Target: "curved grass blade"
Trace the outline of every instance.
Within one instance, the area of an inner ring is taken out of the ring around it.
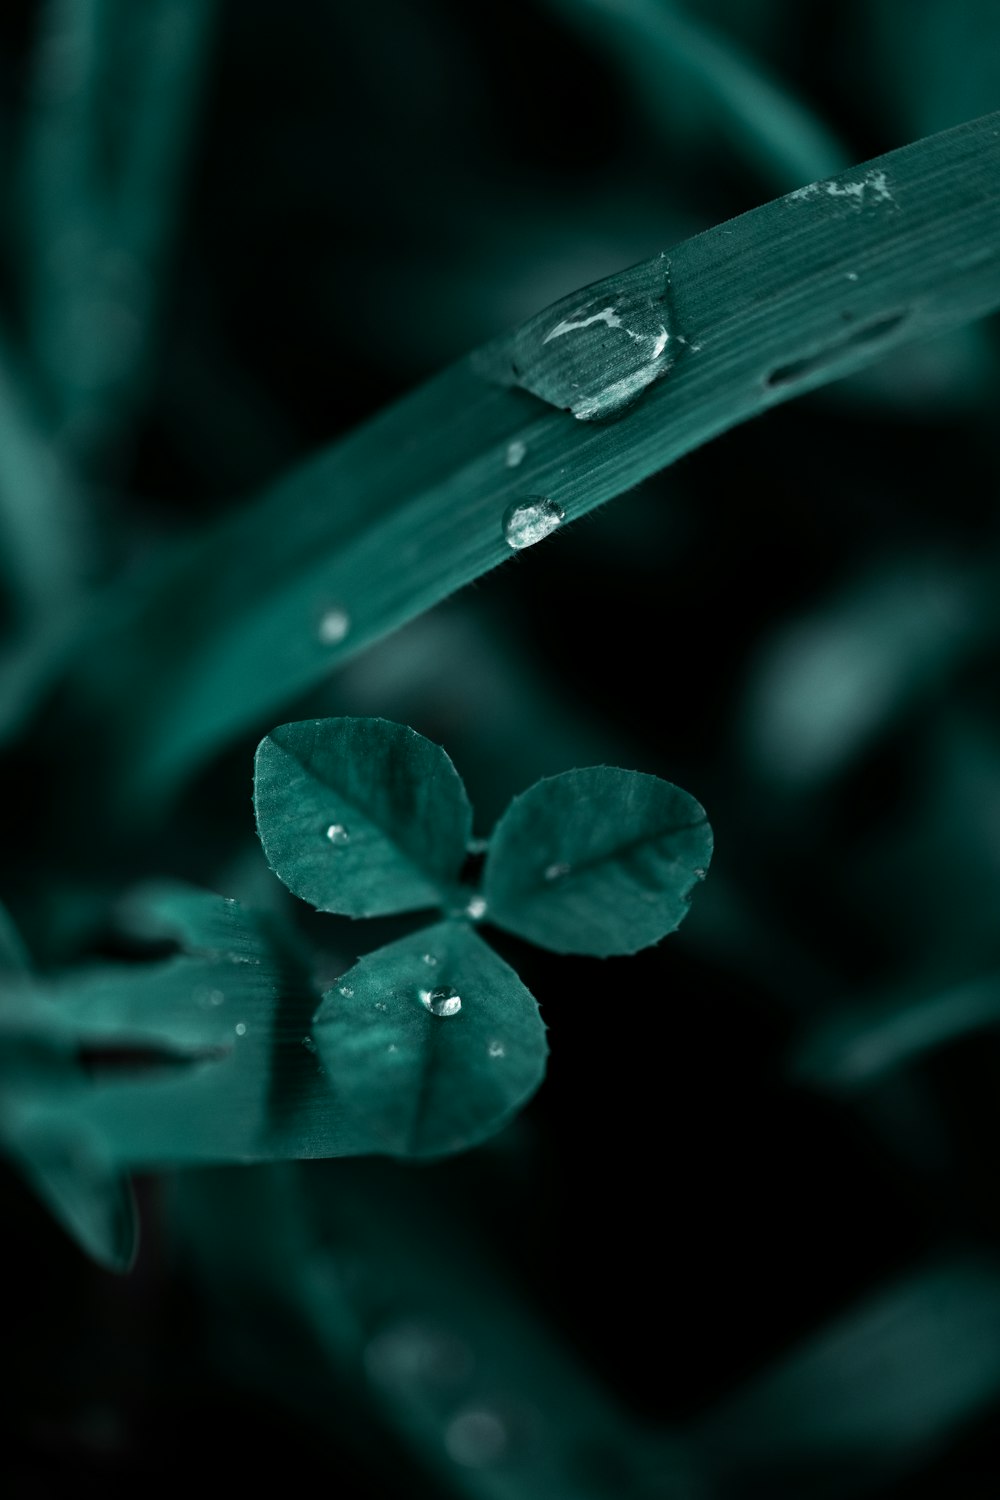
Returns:
[[[647,117],[661,128],[669,143],[676,144],[682,127],[672,101],[673,84],[690,82],[703,93],[711,124],[724,128],[730,146],[782,190],[805,178],[833,175],[847,165],[846,152],[823,122],[767,73],[757,60],[746,57],[731,38],[714,34],[701,18],[663,0],[549,0],[571,25],[594,32],[618,53],[647,102]]]
[[[26,1118],[34,1094],[56,1103],[68,1099],[81,1083],[68,1037],[58,1014],[30,990],[28,956],[4,908],[0,908],[0,975],[6,979],[0,1011],[0,1140],[22,1175],[57,1220],[83,1250],[106,1269],[125,1273],[133,1264],[138,1248],[138,1217],[130,1180],[110,1155],[101,1137],[77,1120],[68,1123],[57,1118],[32,1126]]]
[[[614,422],[582,422],[513,386],[510,335],[453,367],[292,475],[260,501],[194,543],[121,599],[113,641],[80,664],[79,687],[105,726],[109,785],[132,810],[150,815],[171,789],[234,735],[265,719],[340,663],[512,555],[501,522],[509,506],[544,495],[571,521],[738,423],[872,362],[905,343],[959,326],[1000,307],[1000,113],[889,153],[830,183],[815,183],[676,246],[669,254],[670,310],[679,353],[671,368]],[[539,376],[555,345],[540,339],[529,379]],[[617,291],[616,277],[587,295]]]
[[[699,1424],[700,1448],[723,1476],[739,1475],[740,1484],[756,1485],[789,1471],[798,1478],[797,1492],[854,1500],[859,1474],[883,1477],[917,1464],[954,1428],[988,1408],[1000,1392],[1000,1275],[992,1264],[971,1258],[933,1266],[888,1286],[771,1369],[764,1372]]]
[[[312,1031],[337,1099],[360,1121],[379,1150],[401,1156],[434,1156],[467,1148],[493,1135],[539,1086],[544,1075],[547,1044],[537,1004],[514,972],[464,923],[444,921],[363,957],[324,998]]]
[[[875,1083],[939,1047],[973,1033],[1000,1024],[1000,976],[992,975],[927,995],[907,995],[841,1011],[815,1026],[800,1046],[793,1061],[793,1072],[806,1082],[838,1088],[850,1088]]]
[[[655,776],[608,767],[591,767],[546,778],[513,800],[491,837],[483,883],[489,921],[539,945],[560,952],[605,956],[634,953],[674,931],[687,913],[694,888],[706,874],[712,853],[712,833],[702,806],[686,792]]]
[[[472,812],[462,781],[445,751],[410,728],[378,718],[341,718],[298,722],[277,727],[261,742],[256,754],[254,795],[258,829],[268,863],[289,889],[321,910],[359,917],[380,915],[444,904],[460,873],[472,827]]]

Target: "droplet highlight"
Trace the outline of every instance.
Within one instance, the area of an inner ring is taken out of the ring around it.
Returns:
[[[525,500],[512,503],[505,512],[503,518],[503,536],[508,546],[514,550],[521,550],[534,545],[553,533],[562,523],[565,518],[565,513],[562,507],[548,497],[534,496]]]
[[[569,873],[570,869],[569,864],[561,862],[554,862],[546,867],[544,871],[544,879],[548,882],[555,882],[565,877]]]
[[[340,644],[349,633],[351,623],[350,618],[346,611],[339,607],[327,609],[319,620],[317,632],[321,644],[329,646]]]
[[[476,894],[470,898],[465,909],[465,914],[474,921],[480,921],[484,916],[487,909],[487,904],[485,898],[481,895]]]
[[[507,445],[505,463],[508,468],[518,467],[523,461],[527,452],[527,448],[524,442],[519,440],[513,440]]]
[[[488,1045],[488,1055],[492,1058],[500,1058],[505,1056],[505,1049],[502,1043],[496,1040],[492,1040]]]
[[[247,1030],[247,1025],[243,1022],[238,1022],[235,1026],[235,1034],[241,1037],[245,1035]]]
[[[339,823],[332,823],[325,829],[325,836],[330,843],[336,846],[342,846],[350,843],[350,836],[348,831],[344,825]]]
[[[430,1013],[438,1017],[446,1018],[456,1014],[462,1009],[462,999],[456,990],[450,987],[440,987],[433,989],[421,989],[420,994],[421,1002]]]

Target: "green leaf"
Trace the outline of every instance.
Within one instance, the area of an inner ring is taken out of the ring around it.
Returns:
[[[544,779],[514,800],[493,833],[483,875],[489,921],[539,945],[558,951],[604,956],[633,953],[675,930],[687,912],[693,890],[706,873],[712,854],[712,834],[703,808],[689,794],[656,776],[608,767],[591,767]]]
[[[340,718],[281,725],[262,741],[256,754],[255,801],[258,829],[269,865],[289,889],[321,910],[357,917],[387,914],[445,903],[464,861],[472,824],[472,812],[461,780],[444,750],[407,727],[376,718]]]
[[[883,1078],[941,1046],[975,1032],[1000,1025],[1000,976],[993,974],[925,995],[906,993],[847,1008],[816,1024],[800,1045],[793,1063],[794,1072],[807,1082],[842,1088],[868,1085]]]
[[[59,1223],[92,1259],[109,1270],[124,1274],[132,1268],[138,1251],[139,1229],[138,1213],[130,1178],[115,1162],[99,1132],[75,1120],[67,1126],[50,1120],[20,1134],[17,1143],[20,1170]]]
[[[742,1484],[749,1485],[772,1465],[795,1464],[802,1482],[799,1493],[812,1493],[807,1462],[820,1474],[829,1464],[857,1462],[905,1466],[920,1461],[934,1442],[993,1403],[1000,1392],[1000,1278],[994,1265],[970,1258],[930,1267],[885,1288],[748,1385],[701,1422],[696,1436],[721,1473],[738,1473]],[[856,1488],[834,1489],[832,1493],[857,1494]]]
[[[404,1156],[431,1156],[464,1149],[494,1133],[541,1084],[548,1050],[536,1002],[514,973],[465,923],[443,922],[363,957],[325,997],[314,1022],[314,1036],[336,1096],[387,1152]]]
[[[0,1140],[22,1175],[71,1237],[94,1261],[108,1269],[125,1273],[133,1264],[138,1246],[138,1218],[130,1181],[113,1160],[99,1134],[75,1119],[69,1124],[56,1118],[31,1126],[22,1108],[40,1096],[54,1103],[65,1100],[83,1085],[61,1015],[30,990],[29,965],[21,940],[5,909],[0,906],[0,972],[8,977],[0,1005]]]
[[[149,816],[173,786],[232,738],[327,676],[330,670],[512,555],[501,525],[508,506],[544,496],[572,521],[742,421],[869,364],[905,344],[983,317],[1000,303],[1000,115],[991,115],[868,162],[834,181],[816,183],[679,244],[669,251],[669,325],[677,358],[615,422],[581,421],[510,384],[512,335],[457,364],[283,480],[264,496],[155,567],[118,596],[119,615],[101,651],[88,650],[77,675],[82,709],[103,725],[109,793]],[[545,363],[566,350],[542,334],[524,376],[537,386]],[[613,307],[619,280],[612,277],[580,296]],[[581,371],[589,381],[594,350],[589,339],[580,344]]]
[[[729,149],[742,155],[778,187],[790,186],[803,177],[833,174],[847,164],[845,153],[828,128],[781,84],[769,77],[758,61],[745,56],[732,39],[711,29],[691,6],[689,15],[668,0],[550,0],[550,4],[581,30],[593,31],[605,45],[619,54],[646,103],[647,118],[659,128],[668,145],[675,145],[686,124],[676,107],[677,86],[692,85],[702,96],[702,119],[705,129],[724,130]]]

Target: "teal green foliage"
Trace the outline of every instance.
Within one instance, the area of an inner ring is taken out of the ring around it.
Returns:
[[[538,1087],[544,1072],[547,1048],[537,1003],[512,971],[467,923],[452,920],[426,928],[362,958],[325,997],[314,1021],[313,1036],[333,1091],[343,1107],[371,1124],[381,1149],[398,1156],[423,1157],[464,1149],[495,1132]]]
[[[320,909],[362,918],[443,903],[457,882],[472,829],[472,811],[459,776],[445,752],[408,728],[381,720],[345,719],[286,725],[273,730],[258,748],[255,771],[255,801],[259,831],[269,865],[293,892]]]
[[[349,1500],[992,1500],[1000,1487],[1000,1228],[995,1189],[1000,1028],[1000,527],[1000,9],[988,0],[812,7],[781,0],[542,0],[507,7],[401,0],[274,7],[265,0],[20,0],[0,8],[0,1110],[7,1489],[189,1489],[216,1449],[235,1492],[294,1462]]]
[[[688,793],[656,777],[607,767],[593,767],[548,778],[515,799],[501,819],[491,841],[484,877],[484,890],[491,919],[514,933],[559,951],[600,955],[636,952],[675,930],[687,913],[693,891],[706,874],[712,852],[712,833],[703,809]]]

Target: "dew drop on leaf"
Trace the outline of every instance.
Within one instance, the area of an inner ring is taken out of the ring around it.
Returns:
[[[505,1056],[505,1049],[502,1043],[496,1040],[492,1040],[488,1045],[488,1053],[491,1058],[499,1058]]]
[[[320,619],[318,626],[318,637],[322,645],[337,645],[345,639],[350,629],[350,617],[344,609],[337,607],[326,610]]]
[[[325,835],[331,844],[338,846],[346,845],[350,840],[350,836],[348,831],[345,826],[339,823],[332,823],[325,829]]]
[[[506,467],[513,468],[519,466],[526,456],[527,450],[526,446],[523,441],[517,440],[513,440],[507,445],[506,456]]]
[[[235,1026],[235,1031],[238,1036],[242,1036],[246,1034],[247,1028],[246,1024],[243,1022],[238,1022]]]
[[[472,896],[468,902],[465,911],[465,915],[475,921],[480,921],[486,912],[487,906],[485,898],[481,895],[477,894]]]
[[[565,518],[565,512],[556,502],[546,497],[532,496],[525,500],[512,503],[505,512],[503,518],[503,536],[508,545],[515,550],[520,550],[534,545],[556,530]]]
[[[462,1002],[461,998],[456,990],[450,987],[440,987],[432,989],[421,989],[420,995],[421,1002],[430,1013],[439,1017],[449,1017],[455,1015],[461,1010]]]
[[[432,967],[437,965],[438,961],[435,955],[428,952],[423,955],[423,962],[427,965]]]
[[[510,353],[515,382],[558,408],[570,410],[580,420],[591,421],[612,417],[632,403],[654,381],[666,373],[673,361],[672,338],[667,301],[669,264],[663,254],[571,296],[526,323],[513,337]]]

